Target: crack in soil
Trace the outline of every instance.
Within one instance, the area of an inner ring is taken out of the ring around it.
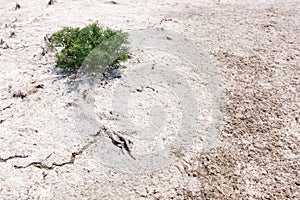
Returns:
[[[0,109],[0,111],[3,111],[9,108],[12,108],[10,107],[14,104],[12,102],[11,104]]]
[[[19,169],[31,167],[31,166],[36,167],[40,169],[52,170],[56,167],[61,167],[65,165],[74,164],[75,160],[76,160],[76,156],[81,155],[82,155],[84,151],[97,141],[97,138],[95,138],[95,139],[82,147],[79,151],[71,153],[70,160],[66,162],[60,163],[53,162],[50,166],[49,166],[45,164],[41,161],[36,162],[32,162],[24,166],[22,166],[14,165],[14,168]]]
[[[11,156],[7,158],[1,158],[0,156],[0,162],[7,162],[8,160],[20,158],[26,158],[29,156],[25,155],[13,155],[15,156]]]
[[[14,117],[13,116],[13,115],[9,117],[8,117],[5,119],[0,119],[0,124],[1,124],[10,118]]]

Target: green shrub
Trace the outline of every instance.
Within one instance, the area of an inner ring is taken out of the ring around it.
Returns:
[[[83,66],[93,70],[97,70],[97,68],[106,68],[113,67],[117,65],[122,61],[126,61],[128,59],[129,51],[127,44],[129,44],[128,39],[128,34],[123,32],[120,30],[113,30],[99,26],[97,22],[87,26],[83,28],[78,28],[66,27],[59,31],[53,34],[50,38],[48,46],[53,49],[56,47],[61,47],[61,50],[56,53],[56,62],[57,66],[65,70],[73,72],[77,72],[80,67]]]

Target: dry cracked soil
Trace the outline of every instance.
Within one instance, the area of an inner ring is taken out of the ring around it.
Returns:
[[[54,1],[20,0],[16,3],[8,0],[1,0],[0,35],[0,199],[11,199],[300,199],[300,38],[300,2],[296,0],[243,0],[197,0],[121,0],[112,1],[98,0],[60,0]],[[44,37],[66,26],[82,27],[97,20],[103,26],[133,33],[132,43],[146,43],[147,49],[137,48],[120,71],[120,77],[104,81],[98,80],[91,96],[94,115],[102,126],[102,137],[96,134],[97,128],[88,124],[78,124],[74,118],[77,107],[86,110],[70,81],[69,77],[59,72],[55,66],[54,53],[45,48]],[[135,161],[104,136],[108,134],[122,135],[133,141],[132,152]],[[125,100],[119,105],[128,105],[128,117],[115,113],[113,99]],[[136,130],[126,130],[115,123],[126,124],[128,118],[136,125]],[[115,94],[120,85],[123,93]],[[192,134],[191,140],[185,141],[188,134]],[[183,127],[187,136],[179,133]],[[189,112],[181,111],[185,105]],[[161,133],[151,135],[154,130]],[[128,101],[122,97],[128,95]],[[156,108],[165,108],[163,112]],[[194,44],[189,46],[189,40]]]

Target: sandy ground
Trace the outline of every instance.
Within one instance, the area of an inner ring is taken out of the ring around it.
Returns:
[[[53,5],[47,6],[48,1],[19,0],[20,9],[15,9],[15,2],[1,0],[0,37],[0,103],[0,199],[300,199],[300,112],[299,94],[300,90],[300,5],[299,1],[236,1],[232,0],[210,1],[173,0],[161,1],[128,0],[110,1],[95,0],[81,1],[56,1]],[[45,49],[44,36],[52,33],[64,26],[83,26],[97,20],[103,26],[124,30],[136,35],[131,40],[138,45],[131,58],[120,71],[121,78],[96,82],[96,86],[92,92],[93,112],[98,122],[89,126],[89,118],[76,118],[77,108],[85,114],[89,111],[88,104],[82,103],[81,90],[75,90],[67,77],[57,71],[53,54]],[[122,133],[133,140],[132,152],[136,160],[123,153],[105,137],[95,137],[99,124],[104,125],[111,131]],[[118,108],[112,101],[122,99],[127,87],[131,95],[127,103],[130,119],[138,126],[133,130],[126,130],[126,117],[114,112]],[[150,117],[162,117],[164,121],[160,123],[160,118],[148,129]],[[162,130],[160,135],[151,136],[153,127]],[[187,113],[197,113],[196,117],[179,110],[186,104]],[[162,67],[172,67],[172,73],[161,71]],[[164,113],[157,110],[150,109],[154,107],[166,108]],[[176,92],[177,85],[182,92],[181,100]],[[166,76],[157,79],[159,71]],[[164,146],[170,147],[166,156]],[[174,144],[174,137],[181,139]],[[121,87],[121,93],[113,93]],[[146,46],[155,48],[139,49]],[[187,127],[182,135],[182,127]],[[185,142],[187,138],[193,140]]]

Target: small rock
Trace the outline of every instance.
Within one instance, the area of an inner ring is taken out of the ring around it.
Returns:
[[[140,88],[139,88],[135,90],[138,92],[142,92],[144,90]]]
[[[21,6],[17,3],[16,2],[15,10],[17,10],[21,8]]]
[[[29,95],[35,94],[39,89],[43,89],[44,88],[44,84],[38,84],[37,85],[36,80],[30,80],[28,85],[21,87],[17,86],[13,86],[9,85],[8,92],[12,94],[12,97],[16,98],[20,98],[22,99],[28,96]]]
[[[110,1],[106,3],[113,4],[120,4],[118,2],[114,1]]]
[[[43,56],[45,56],[48,52],[46,49],[42,47],[42,52],[40,54]]]
[[[35,88],[39,89],[43,89],[44,88],[44,84],[38,84],[34,86],[36,87]]]
[[[36,82],[36,80],[32,79],[28,82],[31,84],[37,83]]]
[[[16,35],[14,31],[12,31],[11,33],[10,31],[10,36],[8,37],[12,38],[17,36]]]
[[[0,48],[5,49],[6,49],[10,48],[6,42],[2,39],[0,41]]]
[[[48,5],[55,5],[53,4],[57,2],[54,0],[50,0],[48,3]]]
[[[6,44],[1,48],[6,49],[11,48]]]
[[[21,98],[22,99],[26,97],[27,95],[27,93],[23,91],[22,91],[19,89],[15,90],[13,93],[13,97],[16,98]]]

